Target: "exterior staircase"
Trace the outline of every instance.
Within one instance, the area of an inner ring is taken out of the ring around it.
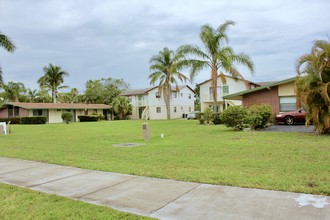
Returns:
[[[141,118],[143,120],[149,120],[150,116],[149,107],[148,105],[147,108],[146,106],[142,113]]]

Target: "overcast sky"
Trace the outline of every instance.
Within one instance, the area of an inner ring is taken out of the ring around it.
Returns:
[[[260,0],[179,0],[59,0],[0,0],[0,31],[10,37],[18,49],[13,54],[6,52],[4,48],[0,48],[0,63],[5,81],[23,82],[27,88],[35,89],[39,88],[36,82],[43,74],[43,67],[50,63],[60,66],[71,75],[65,78],[65,85],[78,88],[83,93],[86,81],[111,77],[121,79],[130,84],[131,89],[149,87],[149,59],[165,47],[175,50],[183,44],[193,44],[200,45],[199,33],[202,25],[209,24],[215,28],[227,20],[234,20],[236,24],[228,33],[230,40],[229,45],[237,52],[243,52],[250,55],[255,65],[255,77],[251,76],[247,69],[243,67],[239,68],[245,78],[254,82],[280,80],[295,76],[294,64],[298,57],[310,51],[313,41],[317,39],[328,40],[330,33],[330,0],[274,0],[270,1]],[[192,86],[210,78],[210,70],[199,73]]]

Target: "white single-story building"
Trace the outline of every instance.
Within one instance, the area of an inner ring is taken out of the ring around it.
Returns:
[[[35,103],[13,102],[8,102],[0,106],[0,118],[24,117],[39,116],[46,116],[48,123],[58,123],[63,122],[61,116],[62,112],[72,112],[73,116],[73,121],[79,121],[78,116],[81,115],[90,115],[94,114],[101,115],[108,117],[110,110],[110,105],[100,104],[66,103]]]

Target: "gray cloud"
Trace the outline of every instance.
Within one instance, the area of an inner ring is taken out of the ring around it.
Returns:
[[[199,31],[201,26],[207,23],[215,27],[227,20],[234,20],[237,24],[229,30],[230,44],[237,52],[243,52],[249,54],[255,63],[256,69],[255,77],[251,77],[245,68],[239,68],[246,78],[253,81],[261,81],[278,80],[295,75],[294,68],[295,59],[309,51],[313,41],[317,39],[326,39],[330,31],[330,17],[328,12],[330,8],[330,2],[323,0],[317,0],[312,2],[300,0],[286,1],[246,1],[242,0],[234,1],[226,0],[222,1],[212,0],[169,1],[133,0],[116,1],[58,0],[49,1],[37,0],[18,0],[14,1],[2,0],[0,4],[0,17],[1,31],[12,38],[18,48],[12,55],[0,49],[0,63],[4,72],[4,81],[19,81],[31,88],[37,88],[36,80],[43,74],[42,68],[50,63],[61,66],[71,74],[66,80],[66,84],[72,87],[76,87],[82,90],[86,81],[90,79],[98,79],[104,77],[122,78],[134,88],[145,87],[149,86],[148,80],[149,70],[149,60],[151,56],[157,54],[164,46],[174,50],[181,45],[186,43],[199,45]],[[209,78],[209,72],[205,70],[196,79],[195,84]]]

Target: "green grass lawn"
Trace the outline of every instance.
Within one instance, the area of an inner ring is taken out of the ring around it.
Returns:
[[[129,143],[143,143],[142,127],[143,121],[118,121],[60,124],[34,125],[12,125],[13,134],[0,137],[0,156],[6,156],[91,169],[146,176],[225,185],[318,194],[330,195],[330,137],[303,133],[261,132],[235,132],[221,125],[217,126],[211,126],[199,125],[197,121],[179,120],[166,120],[162,121],[149,121],[152,139],[140,147],[113,147],[112,144]],[[162,132],[166,136],[163,138],[159,137]]]
[[[26,189],[4,184],[0,184],[0,219],[4,220],[23,219],[39,220],[50,219],[77,219],[81,220],[84,219],[88,220],[93,219],[142,219],[151,219],[149,218],[117,211],[106,207],[94,205],[57,196],[45,194]]]

